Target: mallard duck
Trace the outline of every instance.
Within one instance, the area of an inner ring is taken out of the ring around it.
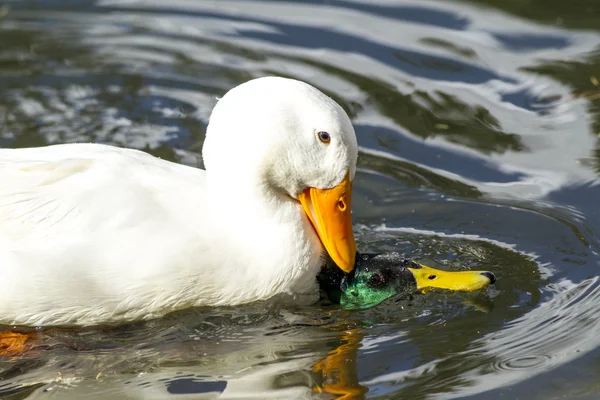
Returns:
[[[420,292],[425,292],[434,288],[465,292],[471,292],[495,283],[496,279],[494,274],[488,271],[447,271],[435,269],[403,257],[396,253],[388,254],[357,254],[356,258],[355,267],[351,273],[345,273],[332,265],[326,265],[317,276],[321,289],[332,302],[339,304],[346,308],[366,308],[378,304],[391,297],[401,294],[411,295]]]
[[[317,300],[318,286],[315,278],[328,257],[343,271],[352,272],[356,249],[351,220],[351,189],[356,170],[357,144],[355,133],[348,116],[336,102],[305,82],[268,76],[253,80],[231,89],[217,103],[211,115],[202,152],[205,170],[172,163],[139,151],[97,144],[66,144],[38,148],[0,149],[0,324],[38,326],[89,326],[155,318],[176,310],[196,306],[234,305],[266,299],[283,292]]]

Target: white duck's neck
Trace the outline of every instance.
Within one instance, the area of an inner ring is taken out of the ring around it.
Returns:
[[[281,292],[303,293],[316,291],[316,276],[322,263],[323,248],[300,204],[290,197],[276,192],[262,182],[247,180],[243,180],[234,187],[225,184],[223,180],[209,180],[208,184],[216,219],[221,222],[219,226],[220,242],[226,239],[229,244],[235,243],[236,254],[232,257],[223,256],[223,263],[234,268],[226,268],[222,270],[235,271],[235,277],[227,276],[226,285],[230,285],[231,289],[243,287],[247,296],[254,297],[240,302],[264,299]]]

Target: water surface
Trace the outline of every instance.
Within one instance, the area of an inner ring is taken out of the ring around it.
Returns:
[[[233,308],[188,310],[159,320],[110,329],[92,329],[75,334],[58,330],[47,333],[37,350],[25,356],[0,361],[0,394],[12,398],[215,398],[395,398],[597,398],[599,376],[600,312],[599,253],[600,145],[600,7],[593,2],[529,1],[244,1],[94,1],[42,0],[0,2],[0,147],[20,147],[79,141],[104,143],[137,148],[180,163],[202,167],[200,152],[208,117],[216,99],[232,87],[254,77],[277,74],[310,82],[337,100],[351,116],[361,149],[352,210],[361,251],[397,251],[446,269],[476,268],[496,272],[498,284],[473,295],[432,293],[406,301],[390,300],[369,310],[345,311],[334,305],[291,307],[274,301]]]

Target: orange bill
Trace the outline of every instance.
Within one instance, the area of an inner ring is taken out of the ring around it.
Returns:
[[[336,186],[330,189],[324,189],[308,188],[297,197],[323,245],[331,258],[339,268],[348,273],[352,271],[354,267],[356,252],[356,244],[352,228],[351,211],[351,197],[352,183],[349,178],[349,171],[343,180]]]

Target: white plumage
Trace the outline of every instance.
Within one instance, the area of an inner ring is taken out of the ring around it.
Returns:
[[[356,138],[348,117],[336,103],[306,83],[280,78],[260,78],[234,88],[218,102],[212,114],[203,151],[206,171],[168,162],[139,151],[94,144],[67,144],[41,148],[0,150],[0,323],[26,325],[90,325],[151,318],[191,306],[231,305],[265,299],[279,293],[315,294],[315,276],[322,263],[323,247],[297,198],[307,188],[331,188],[341,182],[346,174],[353,180],[357,153]],[[331,143],[321,143],[315,133],[326,130],[331,136]]]

